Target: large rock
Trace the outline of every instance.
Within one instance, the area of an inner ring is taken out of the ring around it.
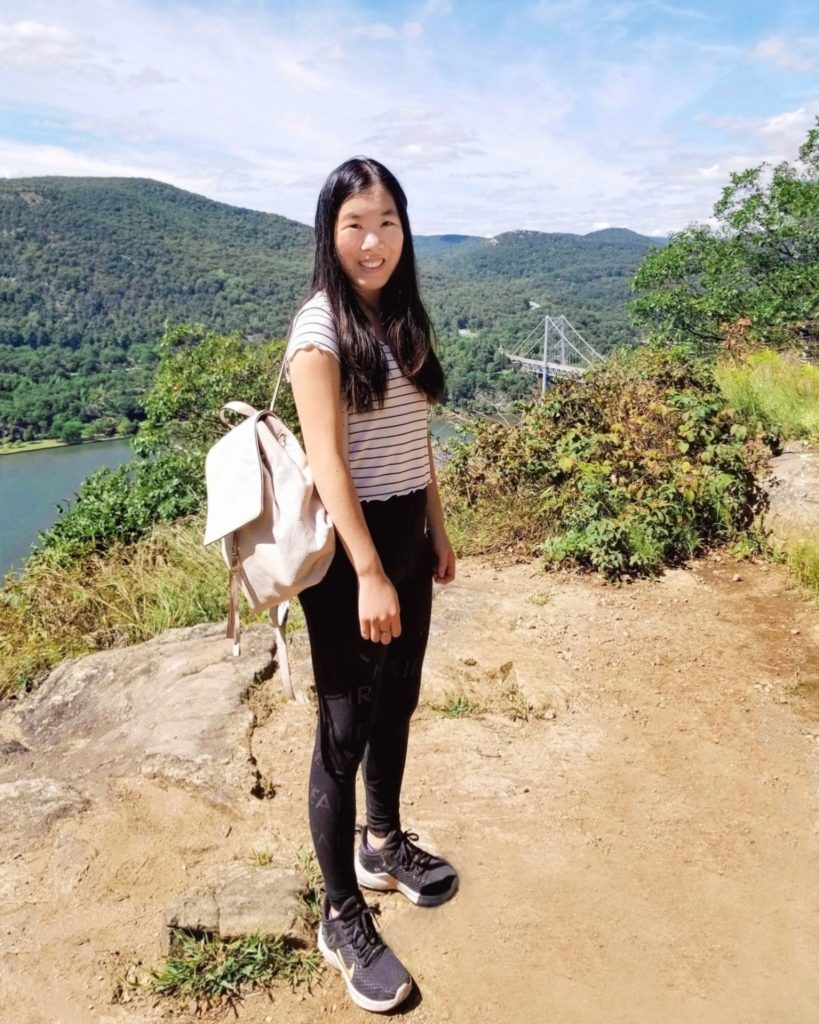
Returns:
[[[3,830],[8,834],[25,833],[29,835],[47,830],[52,823],[60,819],[86,810],[90,804],[87,798],[70,785],[50,778],[31,778],[0,783],[0,819],[3,823]]]
[[[770,504],[767,523],[775,538],[781,541],[797,539],[811,539],[819,544],[819,452],[807,442],[795,441],[785,445],[780,455],[771,460],[771,475],[767,486]]]
[[[59,665],[34,693],[6,706],[0,717],[0,805],[14,809],[12,828],[24,828],[24,804],[30,804],[29,825],[33,831],[57,817],[83,808],[96,789],[114,777],[141,775],[162,778],[200,791],[207,799],[231,808],[239,796],[250,794],[259,779],[250,748],[253,714],[244,699],[255,680],[267,678],[273,673],[275,640],[272,629],[257,626],[244,633],[242,657],[233,658],[221,626],[208,625],[170,631],[153,640],[131,647],[106,651]]]
[[[300,899],[303,883],[296,871],[276,867],[233,864],[210,883],[190,892],[165,912],[166,948],[170,947],[171,929],[184,929],[208,933],[223,939],[232,939],[256,933],[268,935],[298,935],[303,906]]]

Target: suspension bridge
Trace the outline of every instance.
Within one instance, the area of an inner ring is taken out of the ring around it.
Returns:
[[[512,348],[501,348],[501,353],[524,369],[540,376],[543,392],[548,387],[549,381],[559,377],[580,377],[591,364],[605,360],[604,356],[591,346],[563,315],[554,317],[547,315],[522,341]]]

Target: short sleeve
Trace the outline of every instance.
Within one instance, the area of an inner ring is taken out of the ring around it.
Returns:
[[[301,308],[295,317],[286,351],[286,375],[289,382],[289,364],[296,352],[314,348],[318,348],[331,354],[340,361],[340,355],[337,335],[331,310],[323,293],[318,293]]]

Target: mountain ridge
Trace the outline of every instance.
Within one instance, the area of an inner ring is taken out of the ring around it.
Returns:
[[[238,332],[248,337],[284,337],[295,310],[310,288],[313,246],[313,228],[281,215],[232,206],[149,178],[43,176],[0,180],[0,436],[6,439],[104,434],[128,428],[141,414],[139,402],[155,363],[157,342],[167,322],[197,321],[220,333]],[[463,405],[522,396],[533,382],[513,370],[497,350],[501,344],[511,345],[531,331],[530,300],[536,301],[545,312],[563,312],[604,351],[634,339],[625,311],[630,279],[645,253],[656,243],[627,229],[609,229],[600,236],[513,230],[490,239],[454,234],[415,236],[421,286],[438,337],[453,399]],[[459,330],[473,331],[468,347]]]

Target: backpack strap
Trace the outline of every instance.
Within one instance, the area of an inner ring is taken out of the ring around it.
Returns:
[[[256,415],[257,411],[254,407],[246,403],[239,401],[230,401],[221,407],[219,413],[219,417],[223,424],[231,428],[235,425],[225,415],[225,410],[230,410],[239,413],[244,416],[248,417]]]
[[[269,411],[273,411],[283,377],[287,362],[286,357],[286,347],[283,355],[277,382],[275,388],[272,399],[269,406]]]
[[[268,613],[276,634],[276,653],[285,697],[292,700],[296,699],[291,677],[285,629],[289,613],[289,602],[284,602],[270,608]],[[230,607],[228,617],[227,638],[233,640],[232,655],[238,657],[241,653],[241,626],[239,612],[239,597],[238,564],[231,570],[230,589]]]
[[[229,591],[230,595],[226,637],[233,640],[232,655],[238,657],[241,653],[241,624],[239,610],[239,563],[238,534],[234,531],[232,537]]]
[[[289,602],[284,602],[269,609],[269,617],[276,631],[277,649],[277,656],[282,682],[282,686],[286,697],[292,700],[296,699],[291,679],[285,629],[289,611]]]

